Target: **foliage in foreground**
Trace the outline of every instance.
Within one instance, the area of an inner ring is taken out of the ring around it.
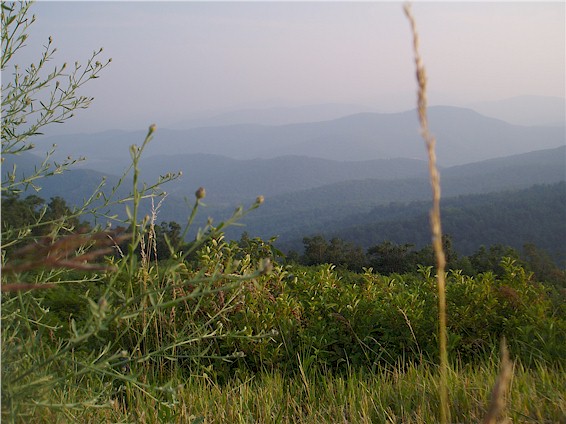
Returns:
[[[239,289],[236,306],[222,318],[223,327],[243,331],[249,336],[270,333],[271,338],[249,339],[228,339],[215,347],[219,353],[242,352],[245,356],[232,364],[222,363],[221,369],[236,368],[240,365],[253,370],[275,369],[296,371],[296,356],[305,357],[310,362],[334,371],[360,366],[368,368],[386,364],[395,365],[401,357],[406,362],[434,361],[437,356],[435,279],[430,267],[420,267],[418,272],[401,275],[382,276],[367,269],[364,273],[338,271],[331,264],[314,267],[294,266],[275,266],[271,274],[251,281]],[[537,361],[560,362],[566,353],[560,337],[566,329],[564,293],[537,282],[510,257],[501,261],[504,274],[501,278],[488,271],[476,277],[465,276],[459,271],[450,271],[447,276],[449,346],[452,360],[467,363],[484,360],[496,350],[501,337],[505,336],[510,344],[512,355],[528,364]],[[253,259],[253,254],[233,242],[228,243],[221,240],[207,249],[218,261],[231,263],[239,258]],[[269,246],[259,239],[253,239],[252,250],[262,250],[263,255],[270,254]],[[223,299],[211,299],[204,306],[214,312]]]
[[[174,252],[167,261],[155,261],[149,245],[131,270],[128,257],[107,260],[117,271],[93,272],[61,270],[21,273],[20,278],[56,286],[48,290],[7,293],[2,298],[2,392],[3,416],[16,421],[29,413],[62,409],[71,415],[75,402],[83,407],[112,409],[152,393],[154,408],[167,421],[179,412],[186,392],[176,386],[181,382],[191,385],[202,378],[221,388],[246,375],[276,375],[291,381],[304,378],[304,372],[326,372],[334,378],[346,378],[350,372],[385,373],[421,367],[434,374],[436,353],[436,300],[432,270],[422,266],[416,274],[381,276],[369,270],[363,273],[340,272],[330,265],[311,267],[278,265],[271,245],[259,239],[248,239],[245,245],[227,241],[212,227],[194,252]],[[566,329],[563,294],[530,279],[532,275],[509,259],[501,263],[506,272],[502,279],[489,272],[473,278],[454,271],[448,273],[448,323],[450,356],[454,365],[483,367],[494,357],[500,337],[506,335],[513,357],[532,371],[557,369],[561,376],[565,349],[561,339]]]

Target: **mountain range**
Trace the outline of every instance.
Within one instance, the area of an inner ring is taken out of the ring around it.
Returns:
[[[337,103],[313,104],[297,106],[268,104],[261,107],[242,106],[238,108],[220,110],[202,111],[188,114],[183,120],[170,123],[165,126],[171,129],[182,129],[240,124],[280,125],[297,123],[325,121],[359,113],[374,112],[395,112],[407,110],[409,107],[393,106],[400,97],[396,96],[392,98],[383,98],[368,100],[363,104],[349,104]],[[566,99],[562,97],[531,95],[524,95],[508,98],[464,104],[459,106],[471,109],[483,115],[502,120],[513,124],[525,126],[542,125],[564,125],[566,118]],[[443,103],[434,103],[438,105]]]
[[[239,237],[244,229],[251,235],[266,238],[277,235],[282,246],[294,244],[303,237],[317,232],[332,233],[361,222],[371,225],[367,218],[375,208],[404,204],[410,206],[395,208],[397,220],[412,216],[412,210],[422,210],[413,202],[426,202],[431,196],[424,145],[419,135],[415,110],[398,113],[383,114],[372,112],[358,113],[324,121],[270,125],[253,123],[189,128],[182,130],[158,129],[140,163],[140,180],[150,184],[169,172],[183,171],[183,175],[162,187],[168,194],[158,213],[158,221],[185,222],[197,188],[202,185],[208,191],[195,225],[204,225],[210,215],[218,221],[229,217],[237,204],[251,204],[259,194],[266,198],[263,206],[241,221],[246,226],[228,229],[228,237]],[[430,108],[429,119],[436,138],[444,198],[466,195],[526,189],[536,184],[551,184],[566,180],[565,126],[532,126],[516,125],[482,115],[470,109],[439,106]],[[52,162],[71,156],[87,156],[87,161],[62,174],[42,180],[41,197],[63,196],[71,206],[83,204],[104,177],[106,196],[117,186],[115,198],[127,197],[131,190],[131,174],[119,177],[130,162],[129,145],[143,142],[144,132],[108,131],[102,133],[44,137],[39,141],[49,147],[55,142],[58,146]],[[26,153],[3,158],[2,176],[16,164],[18,176],[29,175],[43,161],[40,156]],[[109,214],[124,215],[124,203],[107,208]],[[143,201],[141,214],[151,213],[151,204]]]
[[[382,206],[394,203],[407,203],[415,201],[427,201],[432,197],[428,175],[419,177],[402,178],[390,180],[380,179],[365,179],[344,181],[316,188],[288,193],[266,198],[265,204],[252,215],[242,220],[247,226],[246,231],[265,237],[278,234],[283,242],[300,237],[307,233],[328,232],[333,228],[348,226],[357,221],[360,215],[368,213],[374,206]],[[442,169],[440,171],[443,198],[465,195],[524,189],[537,184],[548,184],[566,180],[566,146],[558,148],[539,151]]]
[[[337,161],[354,161],[405,158],[425,160],[425,151],[419,132],[417,116],[415,110],[398,113],[360,113],[326,121],[277,125],[241,124],[193,128],[182,130],[158,129],[153,140],[147,147],[145,159],[157,155],[210,154],[219,155],[237,159],[265,159],[291,155],[314,157]],[[437,153],[439,164],[443,166],[451,166],[564,145],[565,139],[565,126],[527,126],[515,125],[482,115],[470,109],[442,106],[430,107],[429,114],[430,127],[437,139]],[[145,132],[108,131],[103,133],[66,135],[42,138],[41,142],[45,149],[56,143],[58,158],[84,156],[88,157],[88,166],[101,171],[115,174],[130,161],[129,145],[143,143]]]
[[[405,159],[358,162],[339,162],[303,157],[286,157],[278,159],[259,159],[251,161],[242,161],[216,156],[193,155],[179,158],[201,166],[201,184],[207,188],[208,193],[195,225],[203,225],[210,216],[218,222],[229,217],[237,204],[252,204],[258,194],[265,195],[265,203],[251,214],[241,220],[243,227],[234,227],[227,230],[228,237],[237,238],[244,231],[263,238],[278,236],[281,245],[297,247],[297,242],[304,236],[315,233],[330,233],[367,220],[367,216],[377,207],[406,205],[396,209],[396,216],[387,216],[392,219],[403,219],[422,209],[422,205],[415,208],[414,202],[426,202],[431,198],[426,162]],[[525,189],[537,184],[550,184],[566,180],[565,168],[566,146],[440,169],[443,198],[466,195]],[[64,197],[72,205],[80,205],[99,184],[104,174],[93,170],[77,169],[45,179],[39,195],[47,199],[57,195]],[[158,213],[157,220],[184,223],[190,211],[184,197],[192,204],[193,194],[198,186],[181,179],[167,184],[162,188],[169,192]],[[131,179],[126,177],[116,192],[116,199],[128,196],[131,186]],[[33,169],[33,158],[28,153],[18,167],[19,172]],[[120,181],[118,176],[106,176],[106,193]],[[108,208],[111,213],[124,215],[124,204]],[[151,205],[146,201],[142,206],[142,214],[150,214]],[[10,160],[5,160],[4,169],[11,169]]]

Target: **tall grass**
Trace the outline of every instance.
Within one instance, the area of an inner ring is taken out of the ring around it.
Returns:
[[[224,383],[220,383],[206,375],[196,375],[189,379],[175,381],[184,384],[173,387],[176,406],[167,415],[164,408],[150,394],[135,389],[128,398],[128,408],[116,401],[104,409],[83,409],[75,408],[40,410],[28,417],[28,423],[69,422],[211,423],[263,423],[297,423],[306,424],[337,423],[352,424],[387,423],[428,424],[438,422],[439,410],[437,373],[434,367],[426,365],[415,366],[403,364],[403,366],[379,369],[374,372],[351,370],[348,374],[336,375],[316,368],[304,369],[304,376],[293,379],[274,370],[251,374],[244,373]],[[551,370],[542,365],[534,369],[517,364],[508,401],[508,418],[515,423],[561,423],[566,415],[566,399],[561,388],[566,385],[564,370]],[[447,383],[452,396],[452,423],[480,423],[486,414],[484,399],[488,398],[492,383],[497,377],[497,357],[479,366],[449,367]],[[55,394],[63,400],[71,396],[71,388]]]

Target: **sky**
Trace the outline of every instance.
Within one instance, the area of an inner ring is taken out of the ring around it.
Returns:
[[[29,42],[16,58],[23,67],[36,60],[50,35],[58,50],[51,64],[86,62],[93,50],[104,47],[102,58],[112,58],[112,63],[95,79],[85,86],[81,93],[96,98],[91,107],[64,125],[53,127],[47,134],[78,132],[92,133],[112,129],[144,129],[152,123],[165,127],[202,112],[210,113],[226,110],[333,103],[362,104],[387,113],[413,108],[415,103],[415,80],[410,28],[400,2],[195,2],[187,1],[165,2],[68,2],[40,1],[31,7],[37,19],[31,28]],[[474,102],[489,101],[524,95],[565,96],[565,2],[485,2],[414,2],[413,7],[421,42],[421,50],[429,78],[429,103],[462,106]],[[10,77],[9,69],[3,72],[2,79]]]

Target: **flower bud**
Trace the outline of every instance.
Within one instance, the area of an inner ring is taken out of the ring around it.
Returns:
[[[197,191],[195,192],[195,196],[197,199],[198,200],[203,199],[206,195],[206,191],[203,187],[199,187]]]

